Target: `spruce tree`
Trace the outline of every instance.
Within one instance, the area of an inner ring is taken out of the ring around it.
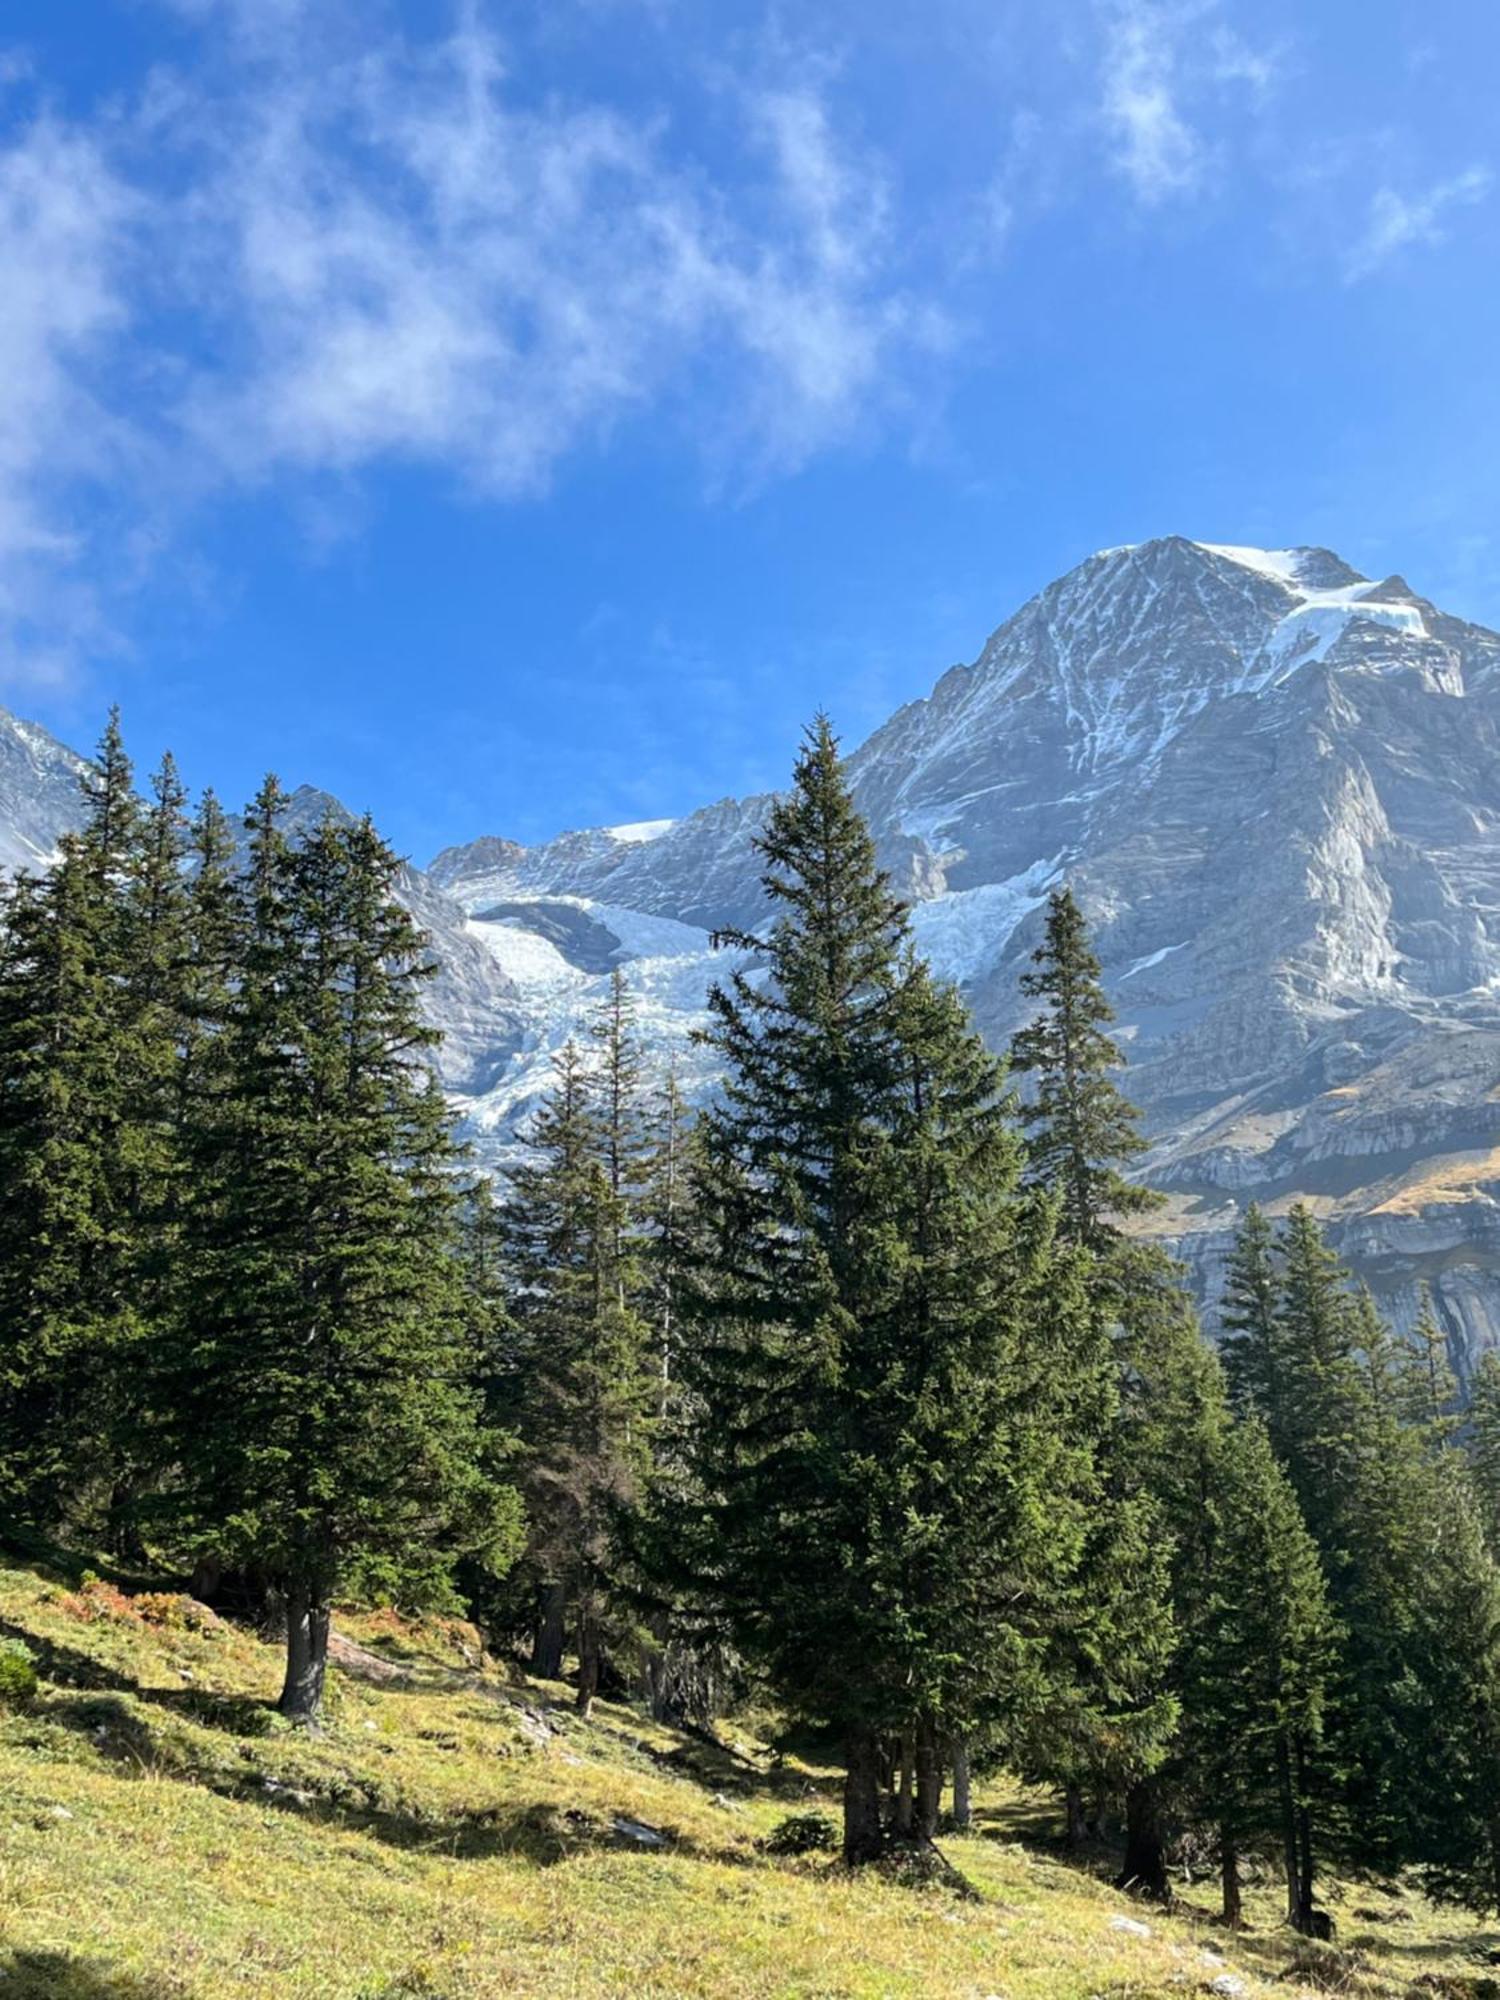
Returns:
[[[692,1250],[694,1224],[690,1174],[693,1125],[674,1064],[669,1064],[647,1112],[639,1215],[645,1232],[643,1310],[651,1329],[658,1383],[658,1418],[665,1420],[674,1382],[676,1353],[681,1331],[684,1287]]]
[[[1340,1635],[1340,1666],[1328,1689],[1321,1745],[1294,1754],[1291,1780],[1299,1822],[1299,1926],[1312,1928],[1314,1872],[1319,1855],[1359,1866],[1390,1868],[1416,1860],[1431,1846],[1434,1816],[1415,1809],[1434,1772],[1453,1797],[1468,1789],[1433,1710],[1434,1691],[1470,1676],[1484,1687],[1483,1644],[1474,1622],[1445,1599],[1454,1575],[1433,1542],[1433,1523],[1455,1519],[1445,1499],[1451,1470],[1432,1457],[1429,1427],[1406,1422],[1390,1337],[1367,1294],[1356,1294],[1309,1211],[1299,1206],[1291,1212],[1281,1250],[1282,1280],[1274,1377],[1265,1414],[1273,1446],[1288,1475],[1321,1558]]]
[[[1176,1362],[1162,1366],[1168,1350],[1189,1359],[1200,1342],[1194,1325],[1181,1341],[1181,1296],[1170,1266],[1158,1250],[1125,1237],[1120,1222],[1160,1206],[1161,1196],[1125,1179],[1119,1169],[1145,1151],[1138,1114],[1116,1081],[1124,1059],[1106,1031],[1113,1017],[1078,904],[1066,887],[1049,902],[1045,937],[1020,988],[1040,1009],[1012,1041],[1012,1067],[1031,1081],[1022,1116],[1027,1128],[1027,1176],[1058,1204],[1060,1233],[1085,1255],[1094,1312],[1114,1337],[1114,1360],[1121,1388],[1119,1420],[1103,1442],[1101,1511],[1091,1538],[1086,1600],[1109,1612],[1110,1646],[1084,1645],[1074,1694],[1089,1724],[1075,1737],[1071,1759],[1056,1769],[1065,1790],[1069,1844],[1078,1841],[1084,1791],[1124,1790],[1128,1845],[1123,1877],[1139,1894],[1167,1895],[1162,1799],[1152,1775],[1165,1752],[1176,1712],[1172,1687],[1171,1529],[1152,1470],[1164,1401],[1175,1396]]]
[[[1500,1353],[1488,1348],[1479,1357],[1470,1379],[1467,1440],[1469,1471],[1483,1533],[1491,1555],[1500,1562]]]
[[[880,1743],[909,1732],[920,1749],[930,1815],[938,1741],[992,1720],[1016,1727],[1052,1695],[1052,1626],[1079,1561],[1094,1492],[1093,1447],[1113,1395],[1107,1350],[1087,1309],[1078,1259],[1055,1244],[1050,1205],[1021,1198],[1020,1157],[998,1072],[952,996],[906,956],[906,927],[849,794],[830,727],[818,721],[759,843],[772,920],[765,938],[728,937],[764,968],[737,972],[712,994],[708,1040],[723,1068],[722,1096],[705,1112],[693,1183],[702,1236],[692,1275],[681,1367],[696,1419],[685,1442],[693,1479],[666,1523],[674,1577],[706,1614],[723,1616],[792,1714],[830,1728],[845,1748],[844,1856],[860,1863],[881,1852]]]
[[[138,1168],[139,1054],[134,1029],[135,992],[130,895],[140,857],[140,813],[116,715],[112,713],[95,759],[82,776],[87,817],[80,832],[63,836],[58,861],[43,881],[23,877],[6,892],[0,971],[0,1319],[5,1331],[0,1380],[0,1496],[13,1512],[53,1520],[71,1503],[109,1506],[117,1467],[112,1385],[116,1357],[134,1342],[141,1322],[131,1267],[139,1246],[133,1198]]]
[[[1280,1281],[1275,1258],[1275,1232],[1261,1207],[1253,1201],[1248,1207],[1230,1252],[1222,1310],[1223,1335],[1222,1352],[1230,1394],[1237,1410],[1254,1409],[1269,1423],[1283,1376],[1278,1344],[1280,1333]]]
[[[1443,1452],[1416,1464],[1407,1515],[1412,1535],[1402,1653],[1396,1668],[1411,1688],[1385,1776],[1399,1820],[1402,1851],[1416,1866],[1429,1895],[1492,1916],[1500,1911],[1500,1573],[1485,1539],[1478,1501],[1455,1452]],[[1417,1434],[1431,1451],[1431,1432],[1422,1427]]]
[[[1107,1031],[1115,1015],[1102,987],[1100,963],[1091,948],[1081,910],[1066,886],[1049,900],[1044,940],[1019,984],[1024,997],[1040,1004],[1034,1018],[1013,1037],[1011,1070],[1032,1083],[1021,1113],[1028,1130],[1028,1177],[1058,1192],[1062,1206],[1061,1232],[1096,1256],[1119,1240],[1119,1218],[1146,1213],[1161,1205],[1161,1196],[1126,1179],[1120,1170],[1147,1150],[1137,1112],[1114,1082],[1124,1058]]]
[[[1458,1385],[1449,1360],[1447,1333],[1439,1323],[1429,1287],[1421,1286],[1418,1316],[1402,1358],[1396,1385],[1399,1406],[1405,1422],[1419,1429],[1434,1449],[1440,1449],[1452,1440],[1461,1420],[1458,1411]]]
[[[636,1504],[649,1463],[650,1419],[654,1394],[647,1329],[636,1309],[632,1246],[623,1196],[615,1192],[612,1167],[624,1178],[628,1162],[620,1147],[618,1104],[600,1108],[597,1081],[572,1041],[559,1054],[553,1091],[527,1134],[529,1156],[511,1172],[505,1212],[513,1355],[530,1526],[528,1562],[538,1586],[541,1607],[532,1665],[544,1675],[560,1674],[564,1641],[571,1631],[579,1661],[578,1705],[586,1713],[598,1688],[606,1638],[624,1619],[624,1596],[616,1587],[619,1516]]]
[[[1273,1834],[1285,1861],[1289,1923],[1305,1929],[1313,1894],[1306,1848],[1310,1824],[1298,1782],[1317,1760],[1338,1638],[1316,1546],[1304,1525],[1295,1494],[1276,1461],[1262,1419],[1253,1413],[1224,1429],[1215,1456],[1207,1500],[1202,1597],[1184,1650],[1182,1759],[1197,1800],[1216,1826],[1225,1922],[1241,1923],[1240,1857]]]
[[[419,1017],[418,989],[429,968],[420,934],[392,894],[398,863],[370,826],[324,821],[294,848],[281,835],[282,794],[269,779],[252,809],[242,957],[215,1057],[219,1080],[204,1096],[193,1161],[200,1188],[187,1229],[192,1284],[186,1288],[170,1405],[188,1531],[228,1560],[257,1567],[285,1594],[288,1664],[279,1706],[290,1718],[315,1723],[321,1711],[331,1605],[340,1594],[448,1602],[453,1562],[467,1548],[497,1559],[512,1517],[485,1464],[456,1231],[461,1193],[449,1116],[424,1058],[435,1038]]]

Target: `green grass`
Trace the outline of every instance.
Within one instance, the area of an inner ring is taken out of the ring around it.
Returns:
[[[1250,1892],[1251,1931],[1230,1939],[1211,1922],[1209,1886],[1198,1885],[1171,1916],[1142,1909],[1052,1851],[1049,1803],[1002,1786],[983,1793],[977,1833],[943,1845],[981,1899],[844,1872],[826,1856],[773,1860],[757,1844],[787,1813],[837,1809],[831,1775],[770,1758],[730,1728],[724,1750],[652,1724],[629,1707],[602,1703],[587,1726],[571,1716],[566,1689],[474,1669],[462,1629],[349,1616],[340,1630],[393,1665],[378,1685],[367,1667],[337,1674],[331,1728],[315,1740],[283,1729],[270,1712],[279,1656],[240,1627],[142,1623],[125,1597],[42,1568],[0,1570],[0,1634],[23,1638],[37,1654],[42,1692],[24,1712],[0,1711],[0,2000],[183,2000],[183,1996],[318,1996],[318,2000],[490,2000],[490,1996],[778,1996],[923,1996],[923,2000],[1117,2000],[1210,1991],[1227,1974],[1253,1994],[1482,1995],[1500,1936],[1393,1886],[1347,1885],[1338,1901],[1339,1948],[1302,1947],[1276,1924],[1277,1885]],[[664,1831],[666,1845],[642,1852],[620,1842],[617,1814]]]

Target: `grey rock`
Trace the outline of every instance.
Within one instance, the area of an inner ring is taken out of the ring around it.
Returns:
[[[45,868],[55,856],[58,838],[66,831],[81,824],[84,810],[79,781],[85,768],[84,761],[38,725],[24,721],[0,707],[0,876]]]
[[[972,665],[952,668],[853,753],[852,780],[923,950],[963,988],[987,1037],[1001,1047],[1022,1017],[1016,981],[1039,937],[1048,888],[1070,880],[1091,923],[1153,1147],[1142,1172],[1170,1196],[1161,1222],[1213,1317],[1232,1231],[1252,1198],[1278,1213],[1305,1199],[1401,1328],[1429,1283],[1461,1373],[1500,1335],[1500,635],[1443,613],[1397,576],[1369,583],[1329,550],[1229,551],[1172,537],[1091,556],[1000,625]],[[500,1164],[549,1079],[551,1053],[587,1020],[617,964],[637,988],[646,1038],[699,1094],[714,1084],[706,1053],[691,1040],[710,983],[732,960],[712,947],[716,929],[753,930],[765,919],[754,840],[771,800],[723,800],[673,823],[574,831],[530,849],[491,834],[405,872],[400,892],[429,933],[440,970],[427,1001],[446,1037],[441,1070],[483,1157]],[[75,813],[76,759],[42,732],[0,717],[0,859],[42,861]],[[328,810],[326,795],[305,791],[299,812]]]

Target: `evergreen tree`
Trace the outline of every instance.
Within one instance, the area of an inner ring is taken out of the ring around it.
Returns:
[[[740,970],[712,994],[709,1039],[724,1069],[722,1098],[704,1114],[694,1193],[703,1225],[682,1364],[697,1419],[686,1441],[693,1483],[667,1522],[676,1575],[707,1611],[724,1616],[793,1714],[834,1729],[845,1744],[845,1858],[864,1862],[881,1850],[880,1742],[910,1732],[919,1753],[920,1820],[934,1812],[937,1742],[999,1717],[1016,1727],[1050,1697],[1051,1625],[1078,1564],[1094,1495],[1093,1446],[1112,1397],[1107,1349],[1086,1307],[1078,1260],[1055,1245],[1049,1204],[1020,1199],[1020,1157],[995,1064],[969,1029],[958,1001],[906,957],[905,926],[848,792],[830,727],[818,722],[760,842],[773,921],[766,939],[727,939],[763,959],[765,978]]]
[[[694,1222],[689,1169],[694,1130],[674,1065],[668,1066],[649,1112],[643,1161],[640,1217],[646,1234],[643,1309],[651,1329],[658,1381],[658,1418],[665,1420],[674,1380],[676,1351],[680,1339],[684,1288],[692,1254]]]
[[[1282,1364],[1278,1349],[1280,1329],[1280,1281],[1275,1258],[1275,1232],[1258,1204],[1252,1202],[1247,1209],[1229,1257],[1222,1313],[1224,1333],[1222,1351],[1230,1395],[1237,1410],[1254,1409],[1269,1423],[1282,1379]]]
[[[1115,1016],[1102,988],[1100,963],[1090,947],[1082,913],[1066,886],[1050,898],[1044,941],[1020,981],[1023,996],[1040,1004],[1035,1018],[1013,1037],[1011,1070],[1033,1081],[1021,1114],[1029,1133],[1028,1174],[1035,1182],[1057,1191],[1062,1204],[1060,1228],[1065,1238],[1098,1255],[1119,1239],[1118,1218],[1150,1212],[1163,1198],[1125,1179],[1120,1169],[1146,1151],[1137,1109],[1126,1100],[1114,1080],[1124,1058],[1106,1031]]]
[[[1045,939],[1020,987],[1041,1009],[1012,1043],[1012,1067],[1032,1079],[1032,1095],[1021,1112],[1028,1129],[1027,1175],[1058,1203],[1060,1233],[1085,1254],[1095,1313],[1114,1333],[1114,1359],[1121,1390],[1118,1419],[1102,1446],[1103,1487],[1083,1589],[1084,1601],[1104,1617],[1107,1647],[1088,1639],[1078,1657],[1073,1698],[1086,1725],[1074,1738],[1072,1759],[1057,1768],[1066,1792],[1069,1842],[1078,1841],[1084,1791],[1125,1790],[1128,1846],[1123,1878],[1141,1894],[1163,1898],[1167,1892],[1161,1792],[1152,1777],[1167,1748],[1176,1714],[1172,1668],[1172,1535],[1155,1472],[1172,1457],[1159,1448],[1165,1410],[1180,1390],[1178,1362],[1202,1346],[1194,1324],[1183,1335],[1182,1299],[1170,1266],[1158,1251],[1125,1238],[1119,1221],[1157,1208],[1162,1197],[1125,1179],[1118,1169],[1145,1150],[1135,1109],[1115,1080],[1124,1058],[1106,1031],[1113,1017],[1078,904],[1065,887],[1049,903]]]
[[[1340,1632],[1340,1671],[1328,1687],[1322,1743],[1315,1752],[1296,1755],[1291,1776],[1300,1822],[1298,1923],[1312,1927],[1315,1853],[1363,1866],[1391,1868],[1416,1859],[1432,1841],[1414,1805],[1434,1771],[1454,1796],[1465,1787],[1431,1706],[1433,1691],[1472,1669],[1483,1687],[1482,1647],[1475,1653],[1471,1621],[1433,1608],[1452,1580],[1432,1545],[1432,1523],[1452,1515],[1444,1501],[1448,1471],[1429,1463],[1430,1432],[1405,1422],[1390,1338],[1367,1295],[1356,1294],[1309,1212],[1300,1206],[1290,1216],[1282,1249],[1282,1295],[1276,1351],[1279,1365],[1267,1412],[1272,1444],[1287,1473],[1321,1558]]]
[[[1456,1453],[1443,1453],[1416,1466],[1409,1515],[1413,1529],[1405,1642],[1399,1667],[1410,1690],[1387,1779],[1400,1817],[1403,1853],[1416,1863],[1429,1895],[1487,1914],[1500,1912],[1500,1573],[1485,1540],[1478,1502]]]
[[[621,1110],[606,1097],[603,1116],[580,1050],[571,1041],[558,1056],[554,1089],[528,1133],[529,1158],[511,1172],[506,1214],[507,1262],[530,1537],[528,1560],[541,1592],[542,1612],[532,1659],[537,1672],[559,1674],[565,1637],[571,1627],[579,1660],[578,1704],[586,1713],[597,1690],[608,1626],[623,1616],[623,1594],[615,1587],[619,1516],[637,1503],[649,1462],[649,1431],[653,1389],[647,1328],[635,1309],[626,1205],[612,1182],[612,1168],[627,1171],[617,1123]]]
[[[5,1329],[0,1374],[0,1502],[22,1514],[51,1519],[90,1490],[107,1506],[113,1484],[115,1428],[110,1398],[115,1356],[137,1336],[139,1309],[132,1278],[138,1060],[131,1019],[135,996],[129,899],[139,858],[140,813],[115,713],[83,778],[87,818],[80,832],[63,836],[58,861],[44,881],[22,878],[6,892],[0,985],[0,1323]]]
[[[1469,1471],[1483,1533],[1491,1555],[1500,1562],[1500,1353],[1488,1348],[1480,1356],[1474,1368],[1469,1387],[1468,1432]]]
[[[170,1405],[187,1525],[207,1547],[266,1573],[285,1595],[288,1645],[282,1712],[309,1723],[320,1716],[331,1604],[340,1593],[394,1596],[414,1604],[449,1601],[452,1562],[466,1548],[499,1560],[514,1514],[485,1464],[456,1231],[461,1192],[448,1114],[423,1057],[435,1038],[419,1018],[418,989],[429,968],[420,934],[392,895],[398,862],[369,826],[324,821],[293,849],[281,835],[282,794],[270,779],[252,807],[243,951],[217,1054],[221,1080],[204,1098],[192,1163],[200,1185],[187,1228],[191,1266]]]
[[[1307,1531],[1292,1487],[1277,1464],[1261,1418],[1253,1414],[1223,1430],[1213,1464],[1203,1576],[1206,1585],[1184,1654],[1185,1763],[1198,1799],[1217,1825],[1225,1922],[1237,1927],[1241,1920],[1239,1857],[1274,1831],[1285,1859],[1289,1922],[1305,1930],[1312,1899],[1309,1803],[1297,1782],[1317,1761],[1329,1685],[1335,1668],[1337,1633],[1316,1547]]]
[[[610,1248],[620,1304],[636,1289],[637,1275],[633,1267],[635,1209],[643,1175],[642,1096],[644,1065],[636,1032],[634,999],[622,969],[612,970],[609,987],[590,1028],[596,1054],[594,1088],[604,1168],[611,1198],[614,1234]]]
[[[1435,1449],[1449,1444],[1459,1426],[1458,1385],[1449,1360],[1447,1335],[1437,1318],[1430,1290],[1422,1286],[1418,1316],[1397,1375],[1397,1402],[1405,1422],[1419,1429]]]

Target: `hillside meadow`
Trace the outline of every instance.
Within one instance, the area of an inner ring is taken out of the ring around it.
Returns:
[[[0,1988],[12,2000],[198,2000],[198,1996],[318,1996],[318,2000],[480,2000],[502,1995],[690,2000],[921,1996],[926,2000],[1051,2000],[1183,1994],[1495,1994],[1500,1934],[1430,1905],[1401,1883],[1335,1884],[1336,1945],[1308,1945],[1278,1926],[1280,1885],[1270,1878],[1250,1890],[1251,1930],[1230,1939],[1212,1922],[1213,1883],[1183,1884],[1172,1914],[1140,1907],[1108,1886],[1109,1855],[1073,1866],[1057,1852],[1052,1804],[1005,1782],[980,1787],[975,1833],[942,1842],[943,1853],[976,1892],[845,1871],[823,1855],[779,1859],[762,1845],[787,1815],[837,1811],[831,1774],[767,1752],[748,1729],[726,1724],[717,1743],[657,1726],[631,1706],[602,1701],[586,1725],[572,1716],[569,1690],[483,1659],[469,1627],[377,1613],[342,1618],[330,1726],[318,1737],[288,1729],[272,1714],[279,1650],[185,1597],[98,1578],[59,1553],[0,1570],[0,1632],[31,1647],[42,1675],[35,1699],[0,1711]]]

